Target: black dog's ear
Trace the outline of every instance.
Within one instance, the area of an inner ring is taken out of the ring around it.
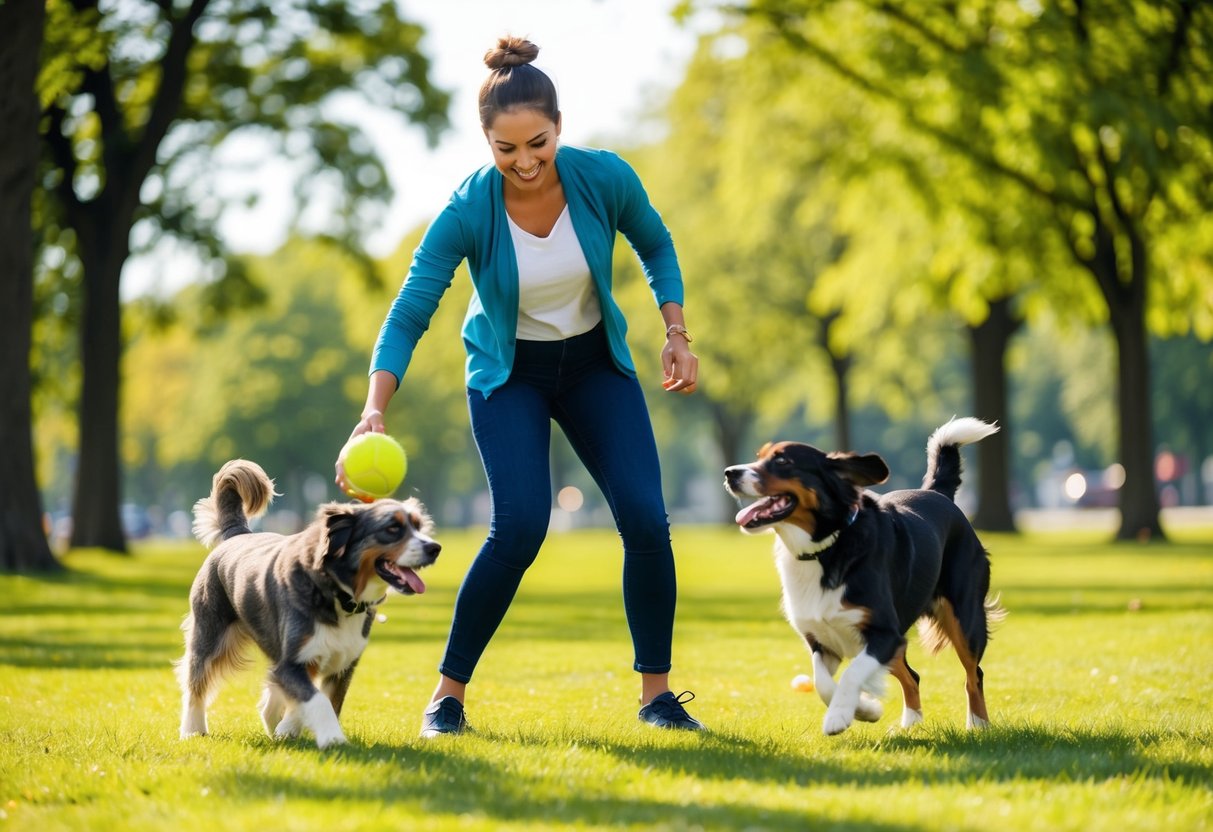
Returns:
[[[872,453],[862,455],[850,452],[835,452],[828,455],[830,467],[842,478],[856,486],[863,487],[882,483],[887,480],[890,472],[885,462],[878,454]]]

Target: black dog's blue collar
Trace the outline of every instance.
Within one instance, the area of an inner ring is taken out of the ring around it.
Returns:
[[[810,552],[803,552],[796,555],[797,559],[803,561],[812,561],[817,560],[820,554],[833,546],[841,533],[841,529],[835,531],[820,541],[814,541],[816,548]],[[844,528],[852,525],[857,518],[859,510],[859,505],[857,502],[853,507],[851,512],[846,521]]]

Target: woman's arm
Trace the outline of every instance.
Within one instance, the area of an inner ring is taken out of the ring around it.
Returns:
[[[349,438],[371,431],[386,433],[385,415],[389,404],[404,375],[418,341],[428,328],[429,322],[464,256],[457,218],[453,206],[449,205],[431,225],[415,253],[407,276],[383,323],[373,351],[366,399],[358,421]],[[340,456],[335,464],[335,483],[344,492],[354,496],[346,478]]]
[[[369,431],[382,432],[386,431],[385,416],[388,405],[398,386],[395,375],[382,369],[372,372],[369,378],[368,391],[365,404],[359,421],[350,437]]]

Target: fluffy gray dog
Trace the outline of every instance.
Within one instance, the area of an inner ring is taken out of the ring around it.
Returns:
[[[190,612],[183,623],[185,654],[174,666],[184,695],[180,736],[207,734],[206,710],[223,675],[241,666],[249,642],[255,643],[271,662],[259,708],[266,731],[275,736],[297,736],[303,727],[312,732],[320,748],[347,741],[337,720],[355,668],[366,645],[378,605],[385,600],[389,588],[408,595],[424,592],[426,586],[414,570],[433,564],[442,547],[429,537],[433,524],[418,500],[323,504],[305,530],[293,535],[251,532],[247,521],[264,513],[274,496],[273,483],[258,464],[245,460],[231,460],[214,475],[212,493],[194,505],[194,533],[205,546],[215,546],[197,573],[190,594]]]

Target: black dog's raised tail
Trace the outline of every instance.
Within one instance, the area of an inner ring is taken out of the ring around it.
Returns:
[[[953,500],[961,482],[962,464],[959,450],[960,446],[977,442],[997,432],[999,427],[972,417],[954,418],[939,428],[931,435],[927,445],[927,468],[922,487],[942,494]]]
[[[236,459],[228,462],[214,475],[211,495],[195,502],[192,530],[196,538],[207,548],[237,535],[250,533],[248,520],[264,514],[275,495],[273,482],[259,465],[248,460]]]

